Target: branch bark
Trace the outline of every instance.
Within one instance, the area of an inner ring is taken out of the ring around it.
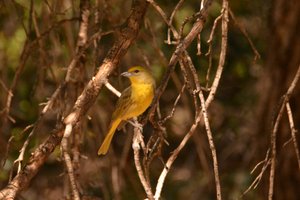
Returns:
[[[132,4],[131,12],[125,23],[117,31],[116,39],[112,47],[106,56],[97,73],[89,82],[82,93],[78,98],[72,111],[65,120],[66,125],[74,125],[78,123],[95,101],[103,85],[107,80],[108,77],[118,64],[127,51],[130,46],[137,36],[144,18],[148,5],[147,1],[141,0],[135,0]],[[0,191],[0,199],[12,199],[29,185],[32,179],[37,173],[55,147],[60,144],[64,131],[61,130],[50,136],[43,144],[41,144],[35,151],[31,157],[29,163],[26,164],[24,168],[8,185],[8,186]]]
[[[207,17],[207,13],[210,6],[212,2],[212,0],[207,0],[204,6],[200,12],[200,16],[194,24],[191,30],[185,38],[181,41],[172,55],[168,65],[167,70],[161,82],[161,84],[157,90],[151,107],[148,114],[151,121],[154,117],[154,111],[155,111],[158,104],[158,102],[166,87],[171,74],[174,70],[177,63],[180,58],[180,57],[185,50],[191,43],[195,38],[199,32],[203,29]]]
[[[283,115],[284,109],[290,98],[295,89],[300,77],[300,65],[299,65],[295,76],[286,93],[283,98],[280,108],[273,125],[271,135],[271,139],[270,137],[271,143],[271,163],[269,179],[269,183],[268,200],[272,200],[274,195],[274,187],[275,171],[277,152],[277,147],[276,143],[277,139],[277,135],[279,124]]]
[[[118,64],[127,51],[130,46],[136,37],[138,33],[146,11],[148,6],[147,2],[143,0],[133,1],[131,12],[127,20],[120,30],[117,31],[117,36],[116,41],[108,53],[102,64],[99,67],[99,69],[95,76],[91,79],[80,96],[78,98],[73,108],[73,111],[66,117],[65,122],[67,124],[71,124],[73,125],[80,121],[81,117],[85,115],[85,114],[95,101],[104,83],[106,83],[108,77]]]
[[[214,81],[211,87],[211,90],[205,102],[203,97],[201,101],[203,107],[205,104],[205,108],[201,110],[195,118],[195,122],[194,123],[177,148],[174,150],[172,155],[168,159],[166,163],[165,167],[160,175],[157,183],[155,195],[155,199],[159,199],[160,197],[164,181],[169,170],[171,166],[177,157],[178,155],[189,139],[194,133],[200,122],[203,114],[205,118],[205,113],[202,112],[206,111],[210,104],[214,98],[222,74],[225,61],[227,45],[228,23],[228,1],[224,0],[222,7],[223,7],[222,14],[222,40],[220,57],[218,66]],[[217,199],[221,199],[221,188],[220,184],[218,168],[217,159],[215,148],[212,139],[211,131],[207,129],[207,132],[212,153],[214,162],[214,167],[216,186],[216,193]],[[168,72],[172,70],[171,67],[172,67],[174,71],[174,66],[171,66]],[[206,128],[210,126],[207,121],[206,123]],[[161,86],[161,90],[165,88],[165,86]],[[172,59],[174,55],[173,53],[170,63],[171,63]],[[186,58],[189,56],[183,54]],[[199,33],[195,33],[194,37]],[[186,52],[183,51],[179,53]],[[200,86],[197,87],[200,88]]]
[[[143,140],[143,138],[141,130],[139,127],[135,127],[134,130],[134,134],[132,146],[134,153],[134,160],[136,169],[141,182],[149,200],[154,200],[154,198],[151,187],[150,183],[146,179],[144,171],[141,165],[140,158],[140,153],[139,155],[140,149],[140,143],[142,147],[143,145],[142,146]]]
[[[31,156],[29,161],[23,169],[14,178],[4,189],[0,191],[0,199],[3,200],[11,200],[15,199],[16,195],[20,193],[23,190],[29,185],[33,177],[37,174],[41,167],[45,162],[50,154],[52,153],[56,146],[60,144],[63,135],[63,131],[62,130],[58,130],[50,136],[49,136],[47,140],[36,149]]]

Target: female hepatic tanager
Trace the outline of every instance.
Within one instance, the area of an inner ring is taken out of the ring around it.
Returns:
[[[146,69],[140,66],[131,67],[127,72],[122,73],[121,75],[130,78],[131,86],[125,89],[122,93],[118,101],[117,102],[115,110],[112,115],[112,119],[109,128],[108,132],[101,146],[98,151],[98,155],[105,155],[107,152],[114,134],[118,126],[123,120],[127,120],[131,118],[136,117],[143,113],[150,105],[152,101],[154,95],[155,81],[151,73]]]

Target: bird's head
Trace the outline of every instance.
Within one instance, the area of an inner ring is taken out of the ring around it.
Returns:
[[[131,67],[128,71],[121,74],[121,75],[129,78],[131,82],[131,83],[146,84],[153,84],[154,86],[155,82],[154,79],[150,71],[149,72],[146,68],[139,66],[133,66],[135,67]]]

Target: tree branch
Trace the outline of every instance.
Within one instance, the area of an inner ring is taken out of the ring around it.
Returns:
[[[48,139],[37,148],[32,154],[30,158],[28,163],[26,165],[13,179],[8,185],[8,186],[0,191],[0,199],[7,200],[11,200],[15,199],[16,195],[26,188],[30,183],[33,177],[37,174],[41,167],[45,162],[48,157],[53,151],[55,148],[61,141],[63,135],[63,131],[60,129],[48,137]]]
[[[73,108],[73,111],[67,116],[65,120],[65,124],[76,124],[85,114],[95,101],[104,83],[106,83],[108,77],[118,64],[121,58],[123,57],[134,40],[136,38],[140,28],[143,18],[148,6],[147,2],[143,0],[137,0],[133,2],[130,15],[125,23],[120,30],[117,31],[117,37],[116,41],[108,53],[102,64],[99,67],[99,69],[95,76],[91,79],[80,96],[78,98]]]
[[[141,26],[146,11],[148,6],[147,2],[143,0],[135,0],[133,2],[130,14],[126,21],[118,31],[114,44],[106,56],[97,73],[89,82],[82,93],[78,98],[72,111],[65,120],[66,125],[70,125],[72,126],[78,123],[95,101],[104,83],[106,82],[107,78],[115,68],[127,51],[130,46],[137,36]],[[60,144],[62,137],[64,131],[61,130],[50,136],[43,144],[41,144],[35,151],[31,157],[29,163],[26,164],[23,170],[11,181],[7,187],[0,191],[0,199],[14,199],[16,195],[26,188],[30,183],[32,179],[37,173],[55,147]]]
[[[202,30],[206,20],[207,16],[208,8],[209,8],[212,1],[213,0],[207,0],[206,2],[205,0],[205,5],[201,11],[200,10],[200,15],[196,22],[194,24],[191,30],[185,38],[180,42],[176,48],[176,49],[172,55],[168,65],[167,70],[161,82],[161,84],[158,88],[155,95],[151,108],[149,110],[148,115],[151,121],[154,117],[154,111],[155,111],[158,104],[159,100],[165,89],[168,83],[171,74],[174,70],[177,63],[182,53],[191,43],[197,35]]]
[[[154,200],[154,199],[150,183],[146,179],[144,171],[141,165],[140,158],[140,153],[139,155],[140,149],[140,143],[142,147],[143,146],[142,143],[144,142],[141,130],[139,127],[135,127],[134,130],[134,134],[133,139],[132,146],[134,153],[134,160],[136,169],[141,182],[149,200]],[[140,124],[138,125],[142,127]]]
[[[272,128],[271,139],[271,163],[269,179],[269,183],[268,200],[272,200],[273,199],[274,191],[275,168],[276,163],[277,149],[276,143],[277,139],[277,133],[279,125],[280,122],[284,111],[284,109],[292,94],[295,89],[296,86],[300,77],[300,64],[294,78],[292,82],[283,98],[283,100],[280,106],[280,108],[275,121]]]
[[[228,21],[228,0],[223,0],[222,21],[222,38],[220,58],[217,70],[214,81],[212,85],[212,88],[205,102],[206,110],[214,98],[222,74],[225,61],[227,45]],[[200,122],[203,114],[202,110],[196,117],[194,123],[177,148],[173,152],[173,153],[169,158],[159,178],[157,183],[155,195],[155,199],[159,199],[165,178],[171,166],[177,157],[178,155],[189,139],[194,133]],[[217,199],[221,199],[221,191],[219,178],[218,171],[218,167],[216,154],[212,140],[212,137],[210,131],[207,132],[208,136],[210,141],[209,141],[213,157],[214,163],[214,168],[216,184],[217,195]],[[165,89],[165,86],[162,86],[161,89]],[[187,54],[186,56],[182,55],[187,59]],[[198,34],[196,33],[194,37]],[[173,54],[172,58],[175,55]],[[183,51],[181,52],[187,52]]]

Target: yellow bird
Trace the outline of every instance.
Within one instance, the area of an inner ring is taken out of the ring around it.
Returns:
[[[150,105],[154,96],[155,85],[155,81],[151,73],[146,69],[140,66],[131,67],[127,72],[122,73],[121,75],[130,78],[131,86],[125,89],[122,93],[118,101],[117,102],[115,111],[113,112],[109,130],[101,146],[98,151],[98,155],[105,155],[109,148],[111,141],[116,130],[119,125],[123,120],[127,120],[131,118],[136,117],[142,114]]]

